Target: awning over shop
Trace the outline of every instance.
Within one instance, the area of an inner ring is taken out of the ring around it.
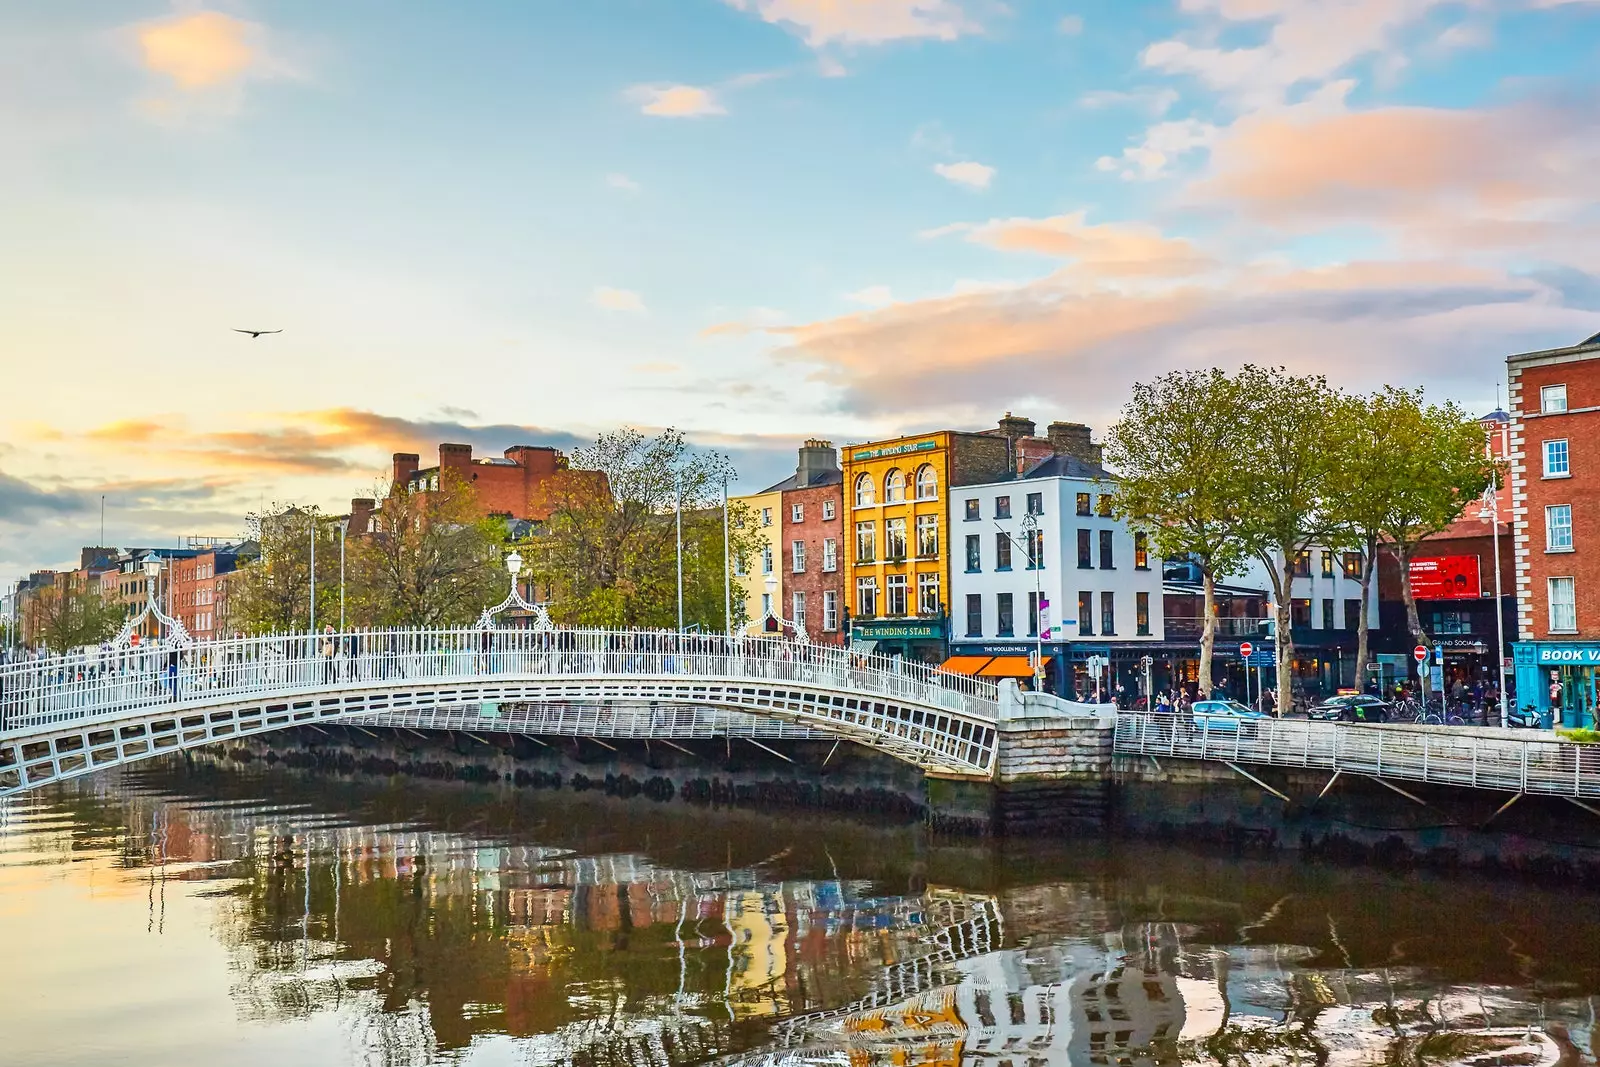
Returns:
[[[940,669],[949,672],[972,676],[976,674],[995,657],[985,655],[956,655],[950,657],[940,665]]]
[[[873,654],[878,644],[877,640],[852,639],[849,644],[849,648],[851,652],[862,655],[868,655]]]
[[[995,678],[1030,678],[1034,676],[1034,670],[1027,657],[1011,656],[996,657],[988,664],[976,672],[977,676]]]

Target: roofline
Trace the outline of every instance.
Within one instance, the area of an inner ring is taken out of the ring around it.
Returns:
[[[1510,355],[1506,360],[1508,364],[1531,365],[1545,365],[1583,360],[1589,358],[1600,357],[1600,343],[1592,343],[1587,341],[1580,344],[1544,350],[1540,350]]]

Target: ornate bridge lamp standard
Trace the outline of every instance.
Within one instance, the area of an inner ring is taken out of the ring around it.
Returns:
[[[138,644],[138,631],[146,619],[153,616],[161,627],[165,628],[168,639],[175,647],[186,648],[193,645],[193,639],[181,621],[166,614],[161,608],[156,590],[161,568],[160,560],[153,556],[145,558],[142,568],[146,577],[147,603],[142,611],[129,619],[111,642],[113,648],[129,647]]]
[[[495,618],[504,611],[514,608],[530,613],[533,619],[528,629],[535,633],[554,633],[557,629],[551,620],[545,603],[529,603],[520,593],[518,579],[523,563],[521,555],[514,550],[504,560],[510,579],[509,595],[497,605],[484,610],[478,619],[478,628],[488,630],[493,628]]]

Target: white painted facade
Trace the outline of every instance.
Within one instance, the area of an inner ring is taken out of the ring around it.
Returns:
[[[1361,604],[1361,584],[1358,571],[1346,574],[1346,552],[1332,550],[1322,546],[1313,546],[1309,551],[1309,575],[1294,577],[1291,582],[1291,598],[1309,603],[1309,628],[1316,630],[1340,630],[1355,633],[1357,618],[1349,613]],[[1264,590],[1272,602],[1274,586],[1266,566],[1259,560],[1252,560],[1243,573],[1222,578],[1226,584]],[[1375,579],[1365,608],[1370,628],[1375,632],[1379,625],[1379,613],[1377,583]],[[1274,554],[1275,565],[1281,561],[1281,555]],[[1362,566],[1369,565],[1370,561],[1362,560]]]
[[[1034,640],[1030,624],[1030,600],[1037,588],[1048,604],[1045,622],[1052,631],[1046,644],[1156,642],[1164,639],[1162,561],[1152,552],[1136,567],[1136,538],[1122,521],[1109,517],[1101,502],[1113,489],[1109,482],[1091,477],[1042,476],[950,489],[951,641],[953,646],[1016,644]],[[1028,567],[1025,521],[1033,494],[1038,494],[1037,529],[1042,532],[1043,570]],[[1003,632],[1000,616],[1002,595],[1010,595],[1012,622],[1009,633]],[[1010,569],[1000,567],[1004,552],[999,543],[1002,532],[1010,537]],[[1080,627],[1080,598],[1088,597],[1087,627]],[[1087,537],[1087,566],[1080,566],[1080,537]],[[980,610],[969,619],[969,597],[976,597]],[[970,557],[969,538],[977,538],[977,557]],[[1088,514],[1081,514],[1080,499],[1086,497]]]

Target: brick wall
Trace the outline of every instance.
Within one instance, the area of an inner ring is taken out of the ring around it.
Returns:
[[[829,485],[787,490],[782,493],[780,538],[782,578],[783,614],[792,618],[795,592],[805,593],[806,627],[811,639],[820,643],[841,644],[846,640],[843,630],[846,605],[844,579],[845,559],[842,482]],[[830,632],[823,629],[824,591],[833,591],[837,597],[836,628]],[[836,547],[835,570],[830,573],[823,570],[825,538],[833,538]],[[798,574],[794,572],[793,542],[797,539],[804,543],[805,571]],[[802,522],[796,523],[792,518],[795,505],[802,508]],[[824,502],[832,503],[833,517],[824,520]]]

